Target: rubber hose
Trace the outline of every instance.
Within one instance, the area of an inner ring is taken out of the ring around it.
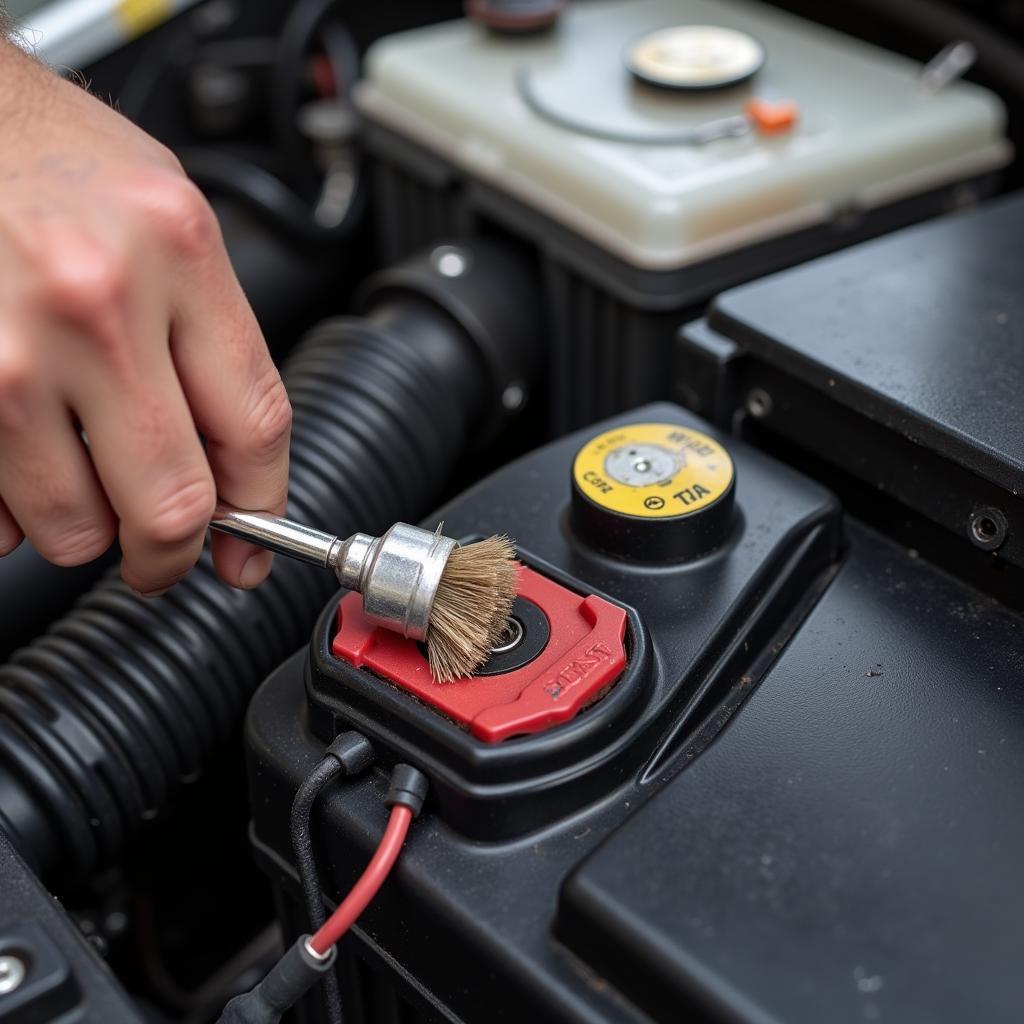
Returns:
[[[267,674],[306,640],[312,622],[337,585],[330,574],[279,557],[267,583],[246,593],[224,586],[215,576],[207,552],[193,572],[161,599],[140,600],[116,577],[105,578],[39,640],[15,653],[0,671],[0,824],[33,867],[56,888],[65,890],[117,856],[141,822],[159,812],[179,784],[196,778],[212,750],[239,727],[249,696]],[[402,332],[370,320],[341,319],[321,325],[294,352],[283,373],[294,406],[289,514],[300,521],[345,535],[357,530],[379,532],[398,519],[416,519],[425,512],[468,443],[488,398],[490,382],[473,342],[446,313],[413,303],[406,313],[377,319],[407,326]]]
[[[930,40],[935,49],[958,40],[971,41],[978,53],[978,70],[990,78],[1000,91],[1019,98],[1024,96],[1024,50],[1011,33],[989,25],[971,13],[935,0],[899,0],[898,4],[884,0],[850,0],[850,6],[876,23],[897,26],[918,40]]]
[[[22,541],[18,548],[0,559],[0,659],[5,658],[28,639],[40,634],[54,618],[70,609],[76,599],[94,585],[114,562],[114,558],[100,559],[87,565],[72,568],[55,566],[48,562],[32,548],[28,541]]]

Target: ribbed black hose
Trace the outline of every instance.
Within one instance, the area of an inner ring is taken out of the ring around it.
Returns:
[[[0,670],[0,825],[38,872],[62,890],[114,858],[142,821],[156,813],[179,783],[196,778],[213,748],[237,729],[251,692],[272,669],[306,640],[314,618],[336,586],[330,574],[279,557],[268,582],[253,592],[231,590],[216,578],[206,554],[195,571],[162,599],[139,600],[115,577],[101,582],[43,637],[14,654]],[[483,367],[468,338],[444,314],[413,304],[405,315],[374,320],[336,320],[321,326],[296,350],[283,372],[294,408],[289,516],[344,536],[354,531],[379,532],[398,519],[415,520],[427,509],[468,441],[486,392]],[[413,322],[418,329],[404,332],[380,324]]]

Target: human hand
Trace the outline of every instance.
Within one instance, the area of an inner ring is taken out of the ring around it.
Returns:
[[[128,584],[147,596],[161,592],[186,574],[198,557],[217,496],[239,508],[285,511],[291,407],[227,256],[215,215],[168,150],[79,87],[54,75],[0,37],[0,555],[10,552],[25,535],[44,557],[60,565],[79,565],[102,554],[118,535],[123,555],[122,574]],[[254,587],[269,573],[271,554],[231,537],[213,537],[215,567],[234,586]]]

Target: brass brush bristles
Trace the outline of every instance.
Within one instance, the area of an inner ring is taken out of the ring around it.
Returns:
[[[495,536],[460,548],[455,540],[444,536],[440,525],[435,532],[398,522],[378,538],[359,532],[345,539],[263,511],[246,511],[219,504],[210,525],[215,529],[303,561],[333,570],[342,586],[362,594],[364,616],[372,623],[427,644],[430,671],[436,682],[448,682],[468,675],[483,664],[506,630],[516,592],[517,570],[513,546],[507,537]]]
[[[430,614],[427,642],[429,666],[434,680],[442,684],[469,675],[484,662],[505,631],[516,593],[517,564],[512,543],[505,536],[494,536],[453,550],[444,568]]]

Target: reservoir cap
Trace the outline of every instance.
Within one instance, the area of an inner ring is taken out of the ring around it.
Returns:
[[[732,526],[735,471],[730,455],[716,439],[693,429],[672,423],[638,423],[619,427],[598,435],[581,448],[574,461],[572,519],[574,532],[596,549],[635,560],[668,561],[698,557],[723,544]]]
[[[641,81],[664,88],[697,91],[723,88],[738,84],[752,77],[764,64],[765,52],[760,43],[747,33],[727,27],[711,25],[683,25],[658,30],[635,41],[627,50],[626,61],[630,70]]]

